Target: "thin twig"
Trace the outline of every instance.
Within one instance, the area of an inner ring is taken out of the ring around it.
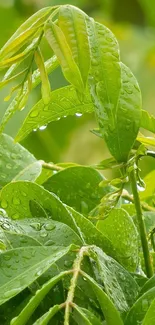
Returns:
[[[64,170],[64,168],[57,165],[51,163],[47,163],[41,160],[40,162],[41,162],[43,168],[55,171],[59,171]]]

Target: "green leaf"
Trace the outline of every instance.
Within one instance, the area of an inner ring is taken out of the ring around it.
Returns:
[[[54,193],[65,203],[85,215],[87,215],[95,206],[99,204],[102,197],[108,192],[110,192],[110,185],[103,188],[99,187],[99,183],[104,179],[102,175],[91,167],[74,166],[65,169],[55,174],[51,177],[44,183],[44,187],[49,191]]]
[[[13,65],[16,64],[20,63],[32,53],[30,52],[28,52],[24,51],[8,59],[6,59],[0,62],[0,69],[4,69]]]
[[[36,27],[28,29],[21,34],[16,38],[14,40],[10,41],[8,46],[7,47],[5,43],[5,49],[4,46],[0,52],[1,63],[0,65],[2,66],[6,65],[3,62],[7,61],[11,63],[11,60],[13,64],[15,62],[15,60],[12,56],[18,51],[26,44],[30,41],[31,41],[34,36],[36,37],[36,33],[38,32],[38,28]],[[15,56],[16,57],[23,55],[25,55],[24,51],[23,53],[20,53]],[[4,58],[4,61],[1,59]],[[10,58],[11,56],[12,58]],[[14,59],[14,62],[13,61]]]
[[[43,245],[47,246],[58,245],[66,247],[72,243],[73,244],[78,245],[82,245],[82,242],[77,234],[68,226],[63,223],[53,220],[45,218],[39,217],[40,218],[35,218],[19,220],[18,220],[17,224],[14,220],[13,224],[15,227],[16,223],[20,228],[20,233],[23,234],[28,235],[32,238],[35,238],[37,242],[38,242]]]
[[[101,288],[94,279],[93,279],[88,275],[86,273],[82,272],[82,274],[86,280],[90,283],[95,293],[101,308],[104,316],[108,325],[123,325],[123,322],[119,313],[112,302],[107,295]]]
[[[15,98],[13,100],[7,109],[2,119],[0,127],[0,132],[2,132],[4,130],[5,126],[7,123],[18,109],[21,96],[20,91]],[[53,57],[46,61],[45,63],[45,67],[46,71],[48,74],[50,73],[57,68],[58,64],[57,58],[54,55]],[[33,89],[41,82],[40,73],[38,69],[37,69],[33,72],[32,77],[32,83],[31,88]],[[28,80],[24,84],[23,89],[27,89]],[[7,76],[10,75],[11,71],[9,73],[9,70]]]
[[[155,299],[154,299],[151,304],[143,320],[143,321],[142,325],[154,325],[155,323]]]
[[[136,138],[140,126],[141,114],[141,96],[138,84],[135,78],[127,67],[120,62],[119,53],[119,49],[117,41],[111,31],[101,24],[95,23],[92,19],[88,19],[88,26],[90,37],[90,43],[92,55],[92,64],[89,82],[90,86],[90,90],[95,107],[95,110],[99,124],[100,129],[111,153],[118,162],[125,162],[127,159],[130,151]]]
[[[154,275],[149,279],[147,279],[149,280],[145,283],[140,292],[140,296],[141,295],[145,293],[150,290],[150,289],[155,288],[155,275]]]
[[[74,309],[74,313],[73,316],[74,318],[77,322],[77,324],[84,325],[102,325],[101,321],[90,311],[84,308],[79,307],[79,306],[75,304],[73,305]]]
[[[84,243],[90,245],[95,245],[101,248],[103,248],[101,249],[109,255],[114,256],[115,256],[115,250],[111,242],[107,237],[107,236],[102,234],[93,224],[93,223],[89,221],[89,220],[79,213],[72,208],[68,206],[69,207],[66,206],[67,209],[73,217],[79,230]]]
[[[65,116],[73,115],[78,112],[81,113],[88,113],[93,112],[93,105],[90,98],[89,94],[86,93],[82,103],[80,101],[77,96],[75,89],[71,86],[67,86],[56,90],[51,92],[51,96],[49,104],[45,105],[42,99],[38,102],[36,104],[31,110],[25,120],[23,124],[16,137],[16,141],[20,141],[26,137],[34,129],[36,129],[43,125],[45,125],[50,122],[56,120]]]
[[[155,145],[155,138],[153,137],[147,137],[140,135],[137,137],[137,140],[143,144],[148,147],[149,146],[154,147]]]
[[[138,262],[138,234],[135,226],[132,219],[126,211],[122,209],[113,209],[109,214],[107,218],[103,219],[105,220],[98,221],[97,226],[98,229],[105,235],[109,238],[116,250],[116,258],[120,264],[121,264],[125,267],[130,271],[134,271],[137,266]]]
[[[23,181],[16,182],[10,183],[3,188],[0,194],[1,201],[1,205],[12,219],[20,219],[31,218],[32,216],[30,208],[30,201],[35,201],[41,205],[45,211],[47,211],[49,216],[54,220],[62,222],[66,224],[74,230],[77,231],[76,225],[72,217],[68,212],[65,207],[61,202],[54,194],[50,193],[44,189],[40,186],[34,183]]]
[[[139,130],[141,117],[141,105],[142,107],[140,89],[138,85],[137,81],[129,69],[125,65],[121,64],[122,76],[122,85],[120,94],[117,106],[116,111],[112,112],[112,117],[108,117],[108,112],[107,115],[107,119],[103,125],[103,134],[107,143],[109,149],[111,153],[117,161],[121,162],[125,162],[128,158],[129,153],[136,139]],[[99,84],[99,92],[102,91]]]
[[[0,83],[0,88],[1,88],[8,84],[9,83],[13,82],[11,81],[16,81],[16,79],[23,75],[27,70],[27,68],[25,69],[24,70],[9,78],[4,79],[3,77],[3,79]]]
[[[51,22],[49,22],[45,27],[45,35],[47,40],[53,51],[57,57],[62,69],[63,73],[65,77],[79,92],[83,93],[84,91],[84,86],[81,75],[79,69],[74,60],[70,49],[65,36],[59,26]]]
[[[67,273],[68,272],[62,272],[51,279],[46,283],[42,286],[40,290],[37,290],[36,294],[30,299],[28,303],[18,316],[14,318],[11,322],[11,325],[25,325],[35,310],[39,305],[44,298],[54,285],[60,281]],[[54,315],[54,311],[56,312],[59,310],[58,305],[56,309],[55,307],[53,311],[51,311],[51,310],[43,316],[42,320],[45,322],[41,323],[41,319],[39,324],[47,324],[47,320],[53,317]],[[45,316],[46,314],[46,318]]]
[[[86,86],[90,64],[90,55],[88,37],[86,22],[86,15],[84,12],[77,8],[73,6],[67,5],[63,6],[61,6],[59,10],[59,14],[58,23],[66,38],[68,44],[70,48],[74,59],[76,63],[80,70],[84,85]],[[80,28],[80,33],[79,30],[79,26]]]
[[[137,325],[142,324],[142,322],[152,302],[155,298],[155,288],[152,288],[140,297],[135,303],[130,310],[125,320],[125,325]]]
[[[0,188],[15,179],[21,180],[21,179],[33,181],[40,175],[42,168],[41,163],[37,161],[33,155],[29,153],[26,149],[19,144],[15,144],[12,138],[6,134],[2,134],[1,136],[0,134],[0,163],[1,167],[0,180]]]
[[[55,70],[59,65],[59,63],[56,56],[52,56],[52,57],[44,62],[46,73],[49,74]],[[41,78],[39,69],[37,69],[33,72],[32,77],[32,89],[33,89],[41,82]]]
[[[59,305],[54,305],[56,306],[51,307],[47,313],[46,313],[41,317],[34,323],[32,324],[35,325],[47,325],[51,319],[60,309]]]
[[[36,31],[41,24],[45,21],[47,17],[53,9],[54,8],[48,7],[47,7],[40,10],[33,15],[21,25],[8,41],[3,47],[0,52],[0,57],[3,57],[9,54],[9,55],[13,53],[9,51],[17,47],[17,43],[19,45],[21,45],[21,41],[23,46],[24,45],[23,42],[25,39],[26,41],[29,36],[27,35],[31,35],[34,31]]]
[[[47,246],[58,245],[67,247],[72,243],[76,245],[82,245],[82,242],[76,233],[68,226],[63,223],[50,219],[46,215],[45,219],[42,214],[43,210],[37,211],[37,203],[30,201],[31,205],[29,206],[32,214],[32,204],[34,205],[35,211],[35,215],[32,215],[31,219],[22,219],[17,221],[1,216],[0,217],[0,243],[4,245],[6,249],[7,248],[13,248],[27,246],[34,246],[43,245]]]
[[[40,75],[42,83],[41,90],[42,94],[42,98],[43,100],[45,105],[49,103],[50,99],[50,93],[51,89],[50,84],[47,73],[45,68],[43,56],[41,52],[40,48],[38,48],[35,53],[35,60],[37,64],[38,68],[40,72]]]
[[[98,268],[99,276],[105,288],[105,290],[107,294],[112,300],[117,309],[122,313],[128,311],[135,301],[139,292],[139,288],[136,282],[127,270],[125,269],[113,259],[105,254],[102,250],[95,246],[94,250],[97,255],[97,266]]]
[[[1,266],[0,273],[0,305],[13,297],[23,290],[33,282],[47,270],[53,264],[69,252],[72,248],[71,246],[66,248],[56,247],[45,247],[38,246],[34,247],[24,247],[13,249],[4,253],[0,254],[0,262]]]
[[[81,215],[71,208],[63,205],[61,201],[54,194],[50,193],[37,184],[28,182],[23,182],[21,181],[19,182],[10,183],[2,189],[0,199],[2,208],[4,208],[8,214],[12,219],[19,219],[32,218],[30,207],[30,201],[35,201],[40,204],[43,208],[47,212],[51,219],[61,222],[67,225],[76,232],[79,237],[85,242],[91,245],[94,244],[100,247],[107,253],[110,255],[114,251],[110,240],[99,231],[96,228],[90,221]]]
[[[37,238],[31,236],[31,234],[24,232],[20,226],[20,225],[14,222],[10,219],[5,217],[0,216],[0,243],[3,243],[5,247],[4,251],[6,249],[8,249],[21,247],[34,246],[39,246],[43,245],[38,241]]]
[[[155,133],[155,118],[154,116],[149,114],[150,113],[144,110],[142,110],[141,125],[141,127],[151,132]]]

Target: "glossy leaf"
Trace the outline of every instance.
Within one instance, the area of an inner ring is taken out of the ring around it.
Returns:
[[[144,318],[142,325],[154,325],[155,323],[155,299],[154,299],[151,304]]]
[[[79,9],[73,6],[65,5],[66,6],[61,6],[59,10],[59,14],[58,23],[66,38],[68,44],[72,53],[74,59],[76,63],[80,70],[84,85],[86,86],[86,83],[88,78],[88,74],[90,66],[90,55],[88,37],[86,22],[86,14]],[[80,31],[79,33],[79,29],[80,27]]]
[[[60,309],[59,305],[54,305],[56,306],[51,307],[48,312],[41,317],[34,323],[32,324],[35,325],[47,325],[51,319]]]
[[[20,219],[31,218],[32,216],[30,208],[30,201],[35,201],[43,207],[45,211],[47,210],[52,219],[62,222],[69,225],[72,229],[77,230],[76,226],[72,217],[68,212],[61,202],[54,194],[50,193],[44,189],[40,186],[34,183],[22,181],[10,183],[2,189],[1,194],[1,205],[12,219]],[[16,202],[20,202],[17,204]]]
[[[76,232],[79,237],[85,242],[89,244],[94,244],[100,247],[107,253],[112,255],[113,249],[110,240],[107,239],[107,237],[101,234],[92,223],[74,210],[68,207],[65,207],[59,199],[54,194],[50,193],[37,184],[28,182],[21,182],[17,182],[11,183],[5,186],[1,192],[1,205],[12,219],[23,219],[32,217],[30,209],[30,201],[35,201],[40,204],[49,215],[51,219],[61,222],[67,225]],[[15,204],[18,200],[19,204]]]
[[[135,78],[132,74],[129,68],[128,68],[120,62],[118,44],[113,34],[104,26],[97,23],[95,24],[92,19],[88,19],[88,25],[90,37],[90,43],[92,55],[92,63],[89,82],[90,86],[90,90],[95,107],[95,110],[99,124],[100,129],[111,153],[118,162],[126,161],[137,135],[140,126],[141,114],[141,96],[138,84]]]
[[[83,274],[85,278],[91,285],[97,298],[107,323],[107,325],[123,325],[123,322],[119,313],[112,302],[107,295],[96,282],[94,279],[93,279],[88,275],[83,272]]]
[[[49,219],[46,219],[40,216],[41,217],[35,218],[18,220],[17,224],[14,220],[13,224],[15,227],[16,223],[20,228],[21,235],[22,234],[28,235],[32,238],[34,238],[41,244],[47,246],[57,245],[64,246],[66,247],[72,243],[73,244],[78,245],[82,245],[82,242],[76,233],[68,226],[63,223],[58,222],[54,220]]]
[[[77,324],[84,325],[100,325],[102,324],[100,320],[90,311],[84,308],[79,307],[79,306],[74,304],[74,318],[77,322]]]
[[[137,284],[129,272],[113,259],[105,254],[102,250],[95,246],[94,250],[97,255],[97,266],[98,268],[99,276],[105,288],[105,290],[107,294],[112,300],[117,309],[122,313],[128,311],[135,301],[139,292],[139,288]]]
[[[141,117],[141,96],[140,89],[137,82],[135,78],[132,74],[129,68],[122,64],[121,63],[122,79],[122,85],[120,94],[117,106],[116,111],[113,115],[113,122],[111,118],[107,119],[104,136],[110,151],[117,161],[126,161],[128,157],[130,151],[135,141],[139,130]]]
[[[19,144],[15,144],[12,138],[6,134],[2,134],[1,136],[0,134],[0,163],[1,167],[0,182],[0,187],[4,186],[5,185],[11,181],[16,179],[21,180],[26,180],[35,181],[36,178],[40,175],[42,168],[41,164],[36,160],[34,156],[30,153],[23,147]]]
[[[95,206],[99,204],[102,197],[108,192],[110,192],[110,186],[107,186],[104,188],[99,187],[99,183],[104,179],[102,175],[98,172],[92,168],[88,167],[78,166],[67,168],[54,175],[50,178],[44,183],[44,187],[49,191],[54,193],[65,203],[85,215],[87,215]],[[67,178],[67,183],[66,181]]]
[[[109,213],[108,217],[101,221],[98,221],[97,226],[98,229],[105,235],[109,238],[116,250],[117,257],[116,257],[120,264],[121,264],[129,270],[131,271],[135,271],[135,269],[138,263],[138,234],[135,226],[132,219],[125,210],[121,209],[114,209]]]
[[[54,263],[65,255],[70,251],[71,247],[64,248],[58,247],[43,247],[38,246],[34,247],[24,247],[13,249],[0,255],[0,261],[1,265],[0,274],[0,305],[2,304],[16,295],[28,286],[33,282],[50,267]]]
[[[125,325],[137,325],[142,324],[142,322],[152,302],[155,298],[155,288],[152,288],[141,296],[135,303],[130,310],[125,320]]]
[[[150,289],[155,288],[155,275],[154,275],[149,279],[147,279],[149,280],[145,283],[140,292],[140,296],[141,295],[145,293],[150,290]]]
[[[72,208],[68,206],[66,206],[67,209],[70,213],[74,219],[77,226],[80,232],[84,244],[95,245],[103,249],[103,251],[112,256],[115,256],[115,251],[111,242],[107,237],[106,235],[102,235],[102,234],[93,224],[93,223],[86,218],[81,214]]]
[[[11,325],[25,325],[35,310],[44,298],[54,285],[62,279],[66,274],[66,272],[62,272],[51,279],[40,288],[42,289],[37,290],[36,294],[30,299],[28,303],[18,316],[11,321]],[[49,315],[50,317],[51,315],[51,319],[54,314],[53,311],[50,310],[46,316],[46,318],[44,314],[43,318],[44,322],[39,324],[47,324],[45,321],[45,320],[50,319]],[[55,311],[57,311],[60,309],[58,308],[54,308]]]
[[[81,113],[88,113],[93,111],[93,105],[90,98],[89,94],[85,96],[82,103],[80,101],[77,96],[75,89],[71,86],[67,86],[56,90],[51,93],[51,98],[49,104],[45,105],[42,99],[32,108],[25,120],[23,124],[16,137],[16,141],[20,141],[28,135],[34,129],[36,129],[43,125],[45,125],[50,122],[56,120],[65,116],[73,115],[78,112]]]
[[[53,51],[57,57],[62,69],[63,73],[65,77],[79,92],[83,93],[84,91],[84,87],[83,83],[79,69],[74,60],[70,49],[64,34],[63,33],[59,26],[51,22],[50,21],[47,25],[46,23],[45,34],[46,38]]]

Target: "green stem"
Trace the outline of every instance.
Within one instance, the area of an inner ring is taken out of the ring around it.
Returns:
[[[134,198],[134,202],[137,214],[137,219],[139,227],[139,231],[141,240],[141,242],[143,253],[145,263],[146,273],[148,277],[152,277],[153,275],[153,268],[150,255],[149,248],[148,244],[146,231],[145,226],[143,219],[142,210],[141,206],[138,192],[137,187],[136,177],[135,174],[135,170],[133,169],[130,174],[130,179],[132,187],[133,196]]]

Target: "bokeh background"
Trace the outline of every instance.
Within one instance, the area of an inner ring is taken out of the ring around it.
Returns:
[[[119,41],[122,61],[129,66],[137,78],[141,88],[143,97],[143,108],[153,113],[155,106],[155,0],[58,0],[0,0],[0,48],[4,44],[21,23],[36,11],[45,6],[69,3],[78,6],[88,14],[111,29],[114,33]],[[105,159],[109,155],[105,144],[103,141],[91,133],[90,130],[97,126],[94,115],[89,114],[79,117],[76,116],[64,118],[56,122],[52,122],[43,130],[38,130],[27,137],[22,144],[38,158],[46,161],[61,162],[73,161],[82,164],[93,164]],[[25,116],[34,103],[40,98],[40,86],[33,92],[25,111],[16,114],[7,126],[5,132],[12,136],[16,134]],[[53,89],[61,87],[64,83],[61,72],[58,68],[57,70],[51,77],[51,84]],[[0,120],[9,103],[2,101],[7,94],[7,89],[0,91]],[[154,161],[148,157],[144,164],[144,174],[154,168]],[[45,50],[50,56],[50,48],[45,44]]]

